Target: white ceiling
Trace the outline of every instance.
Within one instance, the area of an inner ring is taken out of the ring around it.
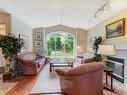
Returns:
[[[54,25],[61,24],[61,13],[62,15],[62,24],[67,26],[76,27],[80,28],[89,29],[94,26],[103,21],[107,18],[124,9],[127,8],[127,0],[0,0],[0,7],[4,9],[21,20],[28,25],[33,28],[43,26],[45,27]],[[109,1],[110,3],[110,7],[108,11],[96,19],[94,18],[94,14],[98,8],[100,8],[105,2]]]

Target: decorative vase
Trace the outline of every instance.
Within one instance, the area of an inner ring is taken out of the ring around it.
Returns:
[[[6,59],[5,66],[5,72],[9,72],[10,70],[10,65],[12,61],[11,59],[13,59],[9,57]]]

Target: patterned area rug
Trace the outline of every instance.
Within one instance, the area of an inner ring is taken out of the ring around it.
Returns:
[[[0,95],[4,95],[18,83],[19,82],[3,82],[1,78],[0,81]]]

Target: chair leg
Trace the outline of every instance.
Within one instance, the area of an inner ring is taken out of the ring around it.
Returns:
[[[66,92],[65,93],[63,89],[61,89],[61,95],[68,95]]]

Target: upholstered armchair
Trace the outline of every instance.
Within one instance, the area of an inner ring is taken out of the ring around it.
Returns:
[[[60,79],[60,83],[61,89],[62,90],[68,95],[103,95],[103,67],[104,67],[103,63],[97,62],[92,62],[94,63],[87,64],[83,64],[80,66],[78,66],[74,68],[68,70],[58,69],[56,71]]]

